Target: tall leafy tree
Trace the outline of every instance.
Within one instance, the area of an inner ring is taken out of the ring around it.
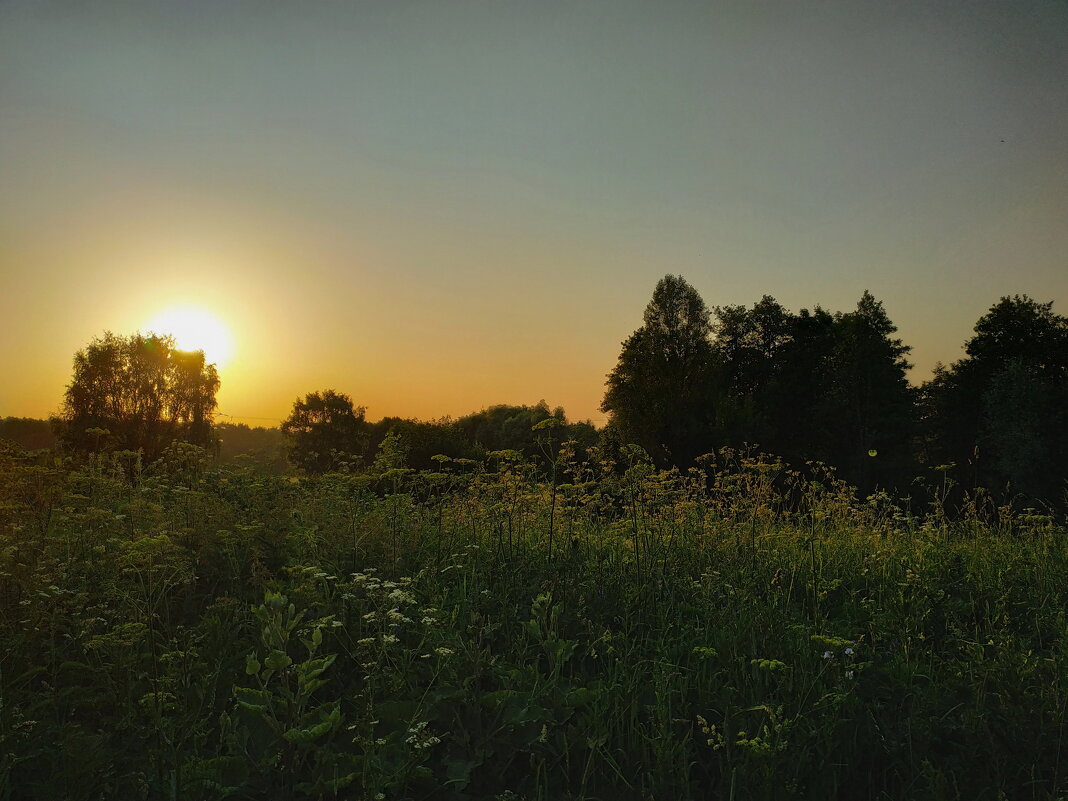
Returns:
[[[715,347],[722,365],[723,395],[718,416],[718,426],[721,438],[731,445],[757,444],[781,454],[776,416],[781,374],[787,365],[785,354],[794,337],[794,316],[771,296],[766,295],[750,309],[740,305],[715,308]]]
[[[561,423],[557,432],[560,439],[575,441],[579,447],[589,447],[597,442],[597,432],[588,421],[568,422],[564,409],[560,407],[551,408],[543,399],[532,406],[495,405],[457,419],[454,423],[467,440],[484,452],[504,450],[515,450],[524,453],[527,457],[536,459],[543,455],[541,441],[545,436],[543,430],[535,428],[545,420],[554,419]]]
[[[287,453],[293,463],[310,473],[322,473],[339,468],[343,462],[362,462],[366,458],[369,440],[369,425],[365,420],[365,407],[354,407],[351,397],[329,389],[321,392],[314,392],[295,400],[290,414],[280,426],[286,441]]]
[[[687,464],[695,457],[711,449],[714,418],[713,387],[714,354],[710,339],[711,330],[710,313],[697,291],[680,276],[668,275],[659,281],[644,314],[644,324],[624,341],[617,365],[607,378],[607,388],[601,407],[622,440],[642,445],[659,463]]]
[[[772,452],[799,461],[819,455],[830,435],[826,424],[832,422],[819,413],[827,369],[836,345],[836,323],[834,315],[817,305],[813,310],[803,309],[791,318],[790,337],[776,353],[777,367],[773,380],[766,390],[773,439],[766,444]]]
[[[906,379],[908,347],[892,335],[897,331],[879,301],[866,291],[853,312],[832,315],[819,307],[793,314],[767,294],[751,308],[732,306],[716,308],[715,345],[721,361],[725,397],[720,405],[719,434],[723,442],[735,445],[750,443],[793,460],[816,458],[834,465],[849,479],[866,491],[877,485],[900,484],[910,471],[913,397]]]
[[[88,451],[107,443],[120,448],[142,451],[147,459],[155,459],[169,443],[179,440],[201,445],[211,445],[213,416],[220,382],[215,366],[206,363],[203,351],[179,351],[170,336],[136,334],[124,337],[107,332],[75,354],[73,377],[66,390],[59,429],[63,446],[75,451]]]
[[[1025,295],[1004,296],[977,321],[973,335],[965,344],[966,356],[949,367],[939,366],[932,380],[923,387],[923,414],[927,458],[932,464],[951,463],[958,465],[958,477],[967,484],[1016,491],[1049,499],[1059,499],[1068,470],[1068,319],[1052,311],[1053,302],[1040,303]]]
[[[819,396],[812,415],[824,438],[822,451],[815,454],[842,469],[846,477],[866,491],[878,486],[899,486],[909,478],[912,465],[912,445],[915,433],[915,394],[907,380],[909,346],[894,335],[897,329],[886,313],[882,303],[866,290],[853,312],[836,314],[834,323],[833,344],[822,365]]]

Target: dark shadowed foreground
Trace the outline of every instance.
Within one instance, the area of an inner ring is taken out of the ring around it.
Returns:
[[[685,474],[657,471],[633,449],[621,464],[577,463],[566,445],[537,472],[513,452],[494,453],[484,464],[443,461],[435,473],[386,468],[371,475],[330,474],[298,481],[242,465],[219,468],[194,447],[175,445],[150,470],[120,451],[71,470],[9,451],[0,460],[0,799],[675,799],[704,798],[1057,799],[1066,793],[1065,708],[1068,691],[1065,615],[1068,581],[1065,530],[1038,514],[1014,515],[976,500],[947,517],[936,491],[923,517],[899,511],[884,494],[863,500],[815,467],[804,477],[775,462],[728,455]]]

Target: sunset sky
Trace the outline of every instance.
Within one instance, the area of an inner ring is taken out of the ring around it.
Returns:
[[[787,306],[850,310],[866,288],[882,301],[913,353],[915,383],[925,379],[936,361],[954,361],[977,318],[1003,294],[1026,293],[1068,314],[1068,4],[1059,0],[691,2],[676,0],[381,0],[377,2],[58,2],[2,0],[0,18],[0,415],[43,417],[58,411],[75,351],[106,330],[129,334],[176,306],[198,308],[230,329],[234,354],[221,367],[220,418],[270,426],[286,416],[296,396],[332,387],[368,407],[368,417],[461,415],[492,404],[547,402],[599,423],[604,380],[661,276],[681,273],[711,305],[753,303],[767,292]]]

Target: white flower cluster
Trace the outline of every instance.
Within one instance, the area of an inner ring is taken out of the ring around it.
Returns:
[[[408,729],[409,735],[404,742],[411,745],[417,750],[425,750],[441,742],[440,738],[427,730],[428,721],[420,721]]]
[[[848,646],[843,649],[842,654],[847,666],[852,664],[856,652],[852,646]],[[851,680],[855,678],[855,670],[851,668],[844,671],[844,675],[846,679]],[[830,650],[825,650],[822,655],[823,660],[831,660],[835,658],[834,653]]]
[[[394,589],[388,594],[388,599],[392,602],[399,605],[414,605],[416,601],[415,597],[408,591],[400,589]]]
[[[386,617],[392,626],[396,626],[402,623],[406,623],[408,624],[412,623],[412,619],[402,614],[397,607],[395,607],[386,613]]]

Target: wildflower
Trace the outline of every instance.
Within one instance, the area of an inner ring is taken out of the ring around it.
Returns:
[[[714,723],[710,723],[701,715],[697,715],[696,717],[699,728],[706,737],[707,746],[711,746],[713,750],[719,750],[724,746],[725,740]]]
[[[440,738],[426,730],[428,723],[427,721],[422,721],[409,728],[409,735],[405,741],[408,744],[412,745],[418,750],[423,750],[431,747],[441,742]]]
[[[415,604],[415,598],[409,593],[400,589],[393,589],[388,596],[389,600],[399,605],[402,604]]]
[[[844,654],[848,656],[853,656],[854,654],[854,650],[852,647],[848,647],[844,650]]]
[[[850,670],[846,671],[845,676],[848,679],[853,679],[854,677],[854,672],[853,670]]]
[[[455,652],[451,649],[446,647],[438,647],[433,650],[438,654],[438,655],[444,657],[452,655]]]
[[[826,659],[831,659],[832,655],[830,651],[828,650],[823,653],[823,658]]]
[[[424,625],[429,626],[434,624],[438,621],[436,618],[429,616],[424,616],[420,622]]]
[[[387,634],[382,636],[382,642],[388,645],[397,643],[400,639],[398,637],[392,634]]]
[[[363,646],[369,646],[375,642],[375,638],[370,637],[364,638],[357,640],[357,644]]]
[[[377,618],[377,613],[373,612],[368,613],[363,615],[362,619],[369,622],[374,622]]]

